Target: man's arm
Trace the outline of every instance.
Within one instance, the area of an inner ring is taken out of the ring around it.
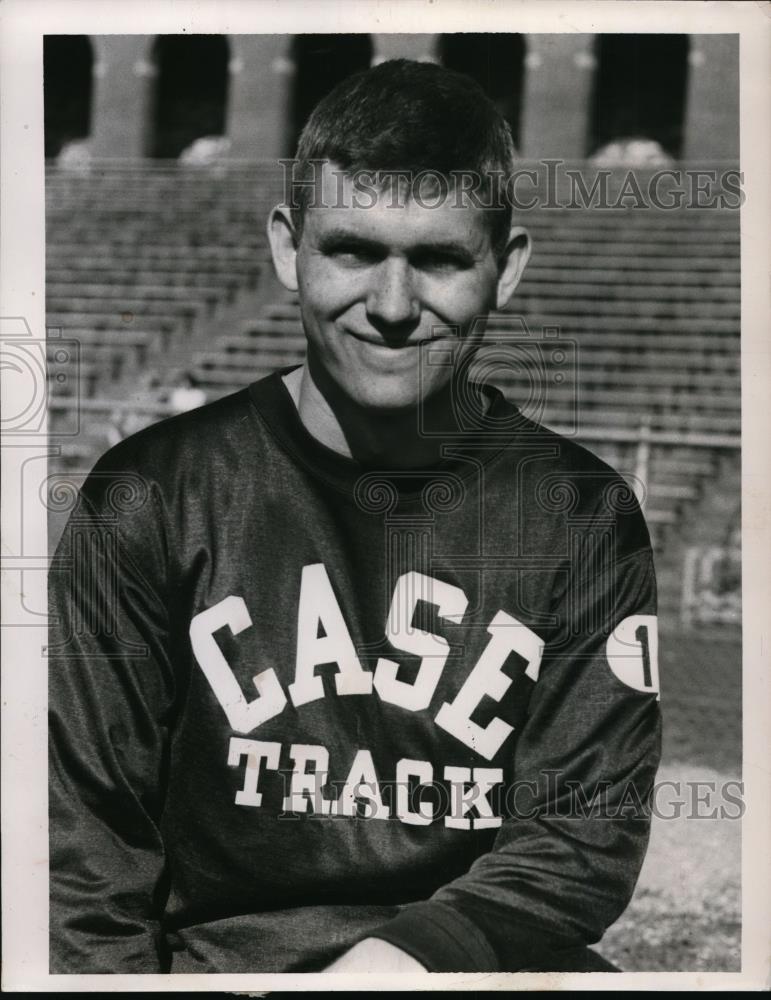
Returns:
[[[158,916],[165,900],[163,847],[158,825],[163,800],[166,721],[174,693],[166,645],[166,616],[158,588],[161,577],[159,526],[149,489],[135,476],[92,476],[59,544],[49,578],[49,829],[50,851],[50,971],[54,973],[163,972]]]
[[[512,799],[516,815],[505,819],[492,850],[478,859],[467,873],[442,887],[428,900],[406,906],[397,917],[371,934],[403,950],[431,971],[514,971],[547,963],[552,953],[595,943],[624,910],[631,897],[647,847],[650,820],[644,805],[653,783],[660,753],[660,714],[656,691],[655,582],[651,554],[647,549],[623,558],[593,575],[584,574],[563,597],[560,636],[547,648],[516,750],[517,793]],[[590,803],[595,793],[601,797],[593,814]]]

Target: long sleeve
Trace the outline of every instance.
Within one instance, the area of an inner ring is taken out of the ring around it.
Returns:
[[[96,470],[85,485],[60,542],[49,575],[49,735],[50,973],[152,972],[165,970],[158,921],[166,893],[164,850],[159,830],[167,754],[167,723],[174,692],[167,642],[166,612],[159,588],[163,587],[163,536],[154,498],[148,484],[134,474]]]
[[[648,799],[660,757],[655,575],[649,547],[626,555],[589,558],[559,597],[559,625],[545,649],[538,680],[533,687],[528,713],[515,747],[515,788],[505,790],[506,814],[492,850],[475,860],[468,872],[440,888],[428,900],[404,907],[398,916],[373,933],[417,957],[430,971],[508,971],[536,967],[555,952],[595,943],[624,910],[631,897],[645,855],[649,833]]]

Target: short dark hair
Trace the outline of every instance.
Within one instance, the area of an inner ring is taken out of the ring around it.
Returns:
[[[463,173],[478,178],[477,192],[490,208],[493,248],[497,254],[505,248],[511,224],[511,206],[506,198],[491,197],[497,181],[499,191],[505,189],[505,181],[513,173],[516,154],[509,126],[476,80],[433,63],[397,59],[384,62],[346,78],[319,102],[310,116],[299,138],[293,174],[294,181],[307,181],[313,174],[315,162],[330,161],[347,173],[366,171],[383,175],[395,172],[409,172],[413,177],[427,171],[450,179],[453,174]],[[292,220],[299,239],[302,232],[303,215],[308,203],[308,185],[298,184],[292,199]]]

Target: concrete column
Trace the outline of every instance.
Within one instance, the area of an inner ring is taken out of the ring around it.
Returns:
[[[231,141],[231,155],[235,158],[252,159],[273,159],[294,154],[288,149],[290,126],[290,100],[295,66],[290,57],[291,35],[233,35],[228,38],[231,48],[229,95],[226,128],[226,134]]]
[[[691,35],[690,42],[689,67],[686,102],[683,153],[685,159],[698,160],[739,159],[739,34]]]
[[[527,34],[526,39],[525,69],[519,153],[526,158],[557,157],[567,159],[580,159],[586,155],[588,135],[590,104],[596,61],[594,50],[595,35],[590,34]]]
[[[94,49],[94,83],[90,145],[92,155],[97,157],[126,158],[141,157],[147,154],[146,144],[149,136],[152,95],[156,71],[150,60],[154,36],[136,35],[117,36],[91,36]]]
[[[376,34],[372,35],[373,49],[373,64],[397,58],[403,58],[421,61],[438,61],[438,35],[426,33],[424,34]]]

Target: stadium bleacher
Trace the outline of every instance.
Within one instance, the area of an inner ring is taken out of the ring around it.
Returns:
[[[737,454],[740,429],[740,280],[738,212],[729,208],[679,209],[541,207],[522,214],[535,243],[530,265],[509,309],[491,316],[477,366],[528,414],[576,437],[631,477],[643,478],[645,509],[658,547],[694,508],[722,457]],[[274,370],[303,360],[304,342],[298,302],[272,283],[264,221],[271,206],[281,199],[281,175],[274,164],[219,163],[204,169],[160,161],[103,162],[82,173],[47,167],[47,324],[80,346],[76,377],[54,361],[58,340],[50,339],[51,434],[72,422],[72,408],[79,408],[81,433],[63,442],[53,468],[84,472],[116,437],[174,410],[174,389],[182,384],[199,388],[212,400]]]

